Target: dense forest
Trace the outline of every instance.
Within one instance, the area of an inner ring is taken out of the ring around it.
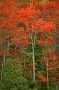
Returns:
[[[59,90],[59,0],[0,0],[0,90]]]

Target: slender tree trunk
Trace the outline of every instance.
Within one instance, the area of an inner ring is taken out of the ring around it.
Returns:
[[[9,55],[9,37],[8,40],[8,44],[7,55]]]
[[[4,50],[3,56],[3,60],[4,66],[6,61],[5,59],[7,57],[5,56],[5,52]]]
[[[56,84],[56,90],[59,90],[58,88],[58,84]]]
[[[32,53],[33,65],[33,79],[35,82],[35,48],[34,50],[35,46],[35,42],[36,34],[33,36],[35,37],[31,36],[32,44]]]
[[[3,66],[3,62],[2,64],[1,75],[1,83],[2,81],[2,74]]]
[[[49,75],[48,68],[48,60],[46,66],[47,64],[47,90],[49,90],[49,77],[48,73]]]
[[[29,35],[31,36],[32,48],[32,54],[33,66],[33,79],[35,82],[35,52],[34,54],[35,50],[34,47],[35,49],[35,45],[36,33],[33,35],[33,32],[29,32]],[[27,26],[28,32],[29,30],[29,28]]]
[[[2,69],[1,71],[1,83],[2,81]]]
[[[24,55],[24,67],[26,67],[25,56],[25,52]],[[26,70],[24,70],[24,78],[26,75]]]
[[[33,57],[33,79],[35,82],[35,60],[34,49],[34,45],[32,45],[33,54],[32,59]]]
[[[46,64],[47,74],[47,90],[49,90],[49,73],[48,69],[49,61],[48,50],[48,38],[46,42],[47,43],[46,46],[46,54],[47,52],[46,56],[48,59]]]

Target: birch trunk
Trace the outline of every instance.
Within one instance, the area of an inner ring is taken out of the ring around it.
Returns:
[[[32,45],[33,54],[32,59],[33,57],[33,79],[35,82],[35,60],[34,49],[34,45]]]
[[[47,90],[49,90],[49,76],[48,73],[49,75],[48,68],[48,60],[47,62]]]
[[[29,31],[29,27],[27,27],[27,28],[29,32],[29,34],[31,37],[32,49],[32,54],[33,66],[33,79],[35,82],[35,52],[34,54],[35,50],[34,47],[35,49],[35,45],[36,33],[31,32]]]
[[[35,49],[35,41],[36,35],[35,33],[34,38],[31,34],[32,46],[32,53],[33,65],[33,79],[35,82],[35,52],[34,54],[35,50],[34,47]]]

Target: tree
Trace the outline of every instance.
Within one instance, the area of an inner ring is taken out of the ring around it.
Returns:
[[[45,23],[43,27],[43,30],[41,29],[41,33],[43,33],[43,35],[41,35],[40,40],[38,41],[39,44],[42,45],[42,48],[43,48],[43,55],[45,57],[41,58],[43,60],[46,62],[46,68],[48,68],[49,67],[49,59],[51,56],[50,57],[48,52],[50,48],[51,48],[54,41],[54,36],[53,35],[54,35],[53,31],[56,32],[56,28],[55,25],[52,22],[48,22],[48,23],[44,22]],[[47,90],[49,90],[49,72],[48,72],[48,69],[47,69]],[[42,81],[44,81],[45,80],[46,81],[46,78],[43,78],[43,77],[41,73],[39,75],[41,75],[41,79],[44,79]],[[54,58],[57,59],[57,57],[56,56],[52,57],[53,60]],[[50,27],[48,28],[48,27]],[[45,35],[43,36],[43,35]],[[46,25],[46,26],[45,26]],[[45,28],[45,29],[44,28]]]
[[[2,90],[8,90],[8,89],[12,90],[16,90],[20,89],[21,90],[25,90],[23,89],[28,90],[29,88],[29,87],[27,79],[23,77],[23,73],[22,66],[19,60],[15,59],[17,58],[11,59],[11,57],[7,63],[6,62],[6,66],[3,70],[3,74],[2,85]]]
[[[58,11],[59,6],[58,6],[57,2],[52,2],[54,1],[48,2],[47,1],[47,0],[42,1],[42,3],[37,0],[32,0],[32,2],[30,3],[21,3],[17,0],[3,0],[3,1],[0,5],[1,12],[0,13],[0,42],[1,40],[0,47],[0,53],[1,57],[3,54],[2,70],[4,70],[4,67],[9,66],[5,64],[8,63],[9,58],[14,58],[14,59],[18,58],[20,60],[24,73],[23,73],[25,78],[29,80],[28,81],[33,79],[34,81],[38,80],[36,74],[39,70],[38,76],[43,83],[41,84],[44,86],[43,84],[45,81],[45,85],[47,82],[47,89],[49,90],[49,83],[50,77],[52,77],[51,78],[53,82],[57,81],[55,76],[54,75],[54,71],[53,73],[52,70],[58,72],[55,69],[57,63],[56,62],[58,58],[57,57],[54,53],[55,53],[55,48],[57,44],[53,42],[57,39],[55,37],[57,36],[58,38],[58,31],[56,31],[56,28],[55,23],[58,27],[58,21],[59,9]],[[49,76],[49,74],[53,75],[55,77],[53,77]],[[1,78],[1,81],[3,81],[3,78]],[[44,66],[44,69],[41,67]],[[19,64],[17,63],[16,63],[17,65]],[[45,70],[44,71],[44,72],[41,71]],[[50,55],[52,54],[53,56]],[[12,66],[11,69],[12,71]],[[41,59],[40,57],[41,55]],[[21,76],[23,76],[22,74]],[[31,78],[30,76],[31,74]],[[46,77],[47,75],[47,79]],[[33,85],[35,85],[34,83]],[[33,87],[32,89],[34,89]],[[2,77],[2,74],[1,75]]]

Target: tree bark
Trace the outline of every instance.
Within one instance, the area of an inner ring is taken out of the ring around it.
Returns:
[[[35,41],[36,35],[35,33],[34,38],[31,34],[32,46],[32,53],[33,65],[33,79],[35,82]]]
[[[32,55],[33,61],[33,79],[35,82],[35,60],[34,49],[34,44],[32,47],[33,53],[33,57]]]
[[[7,55],[9,55],[9,37],[8,40],[8,46]]]
[[[4,66],[6,61],[5,58],[5,52],[4,50],[3,56],[3,60]]]
[[[59,90],[58,88],[58,84],[56,84],[56,90]]]
[[[2,64],[1,75],[1,83],[2,81],[2,74],[3,66],[3,62]]]
[[[49,75],[48,68],[48,60],[46,66],[47,64],[47,90],[49,90],[49,77],[48,73]]]

